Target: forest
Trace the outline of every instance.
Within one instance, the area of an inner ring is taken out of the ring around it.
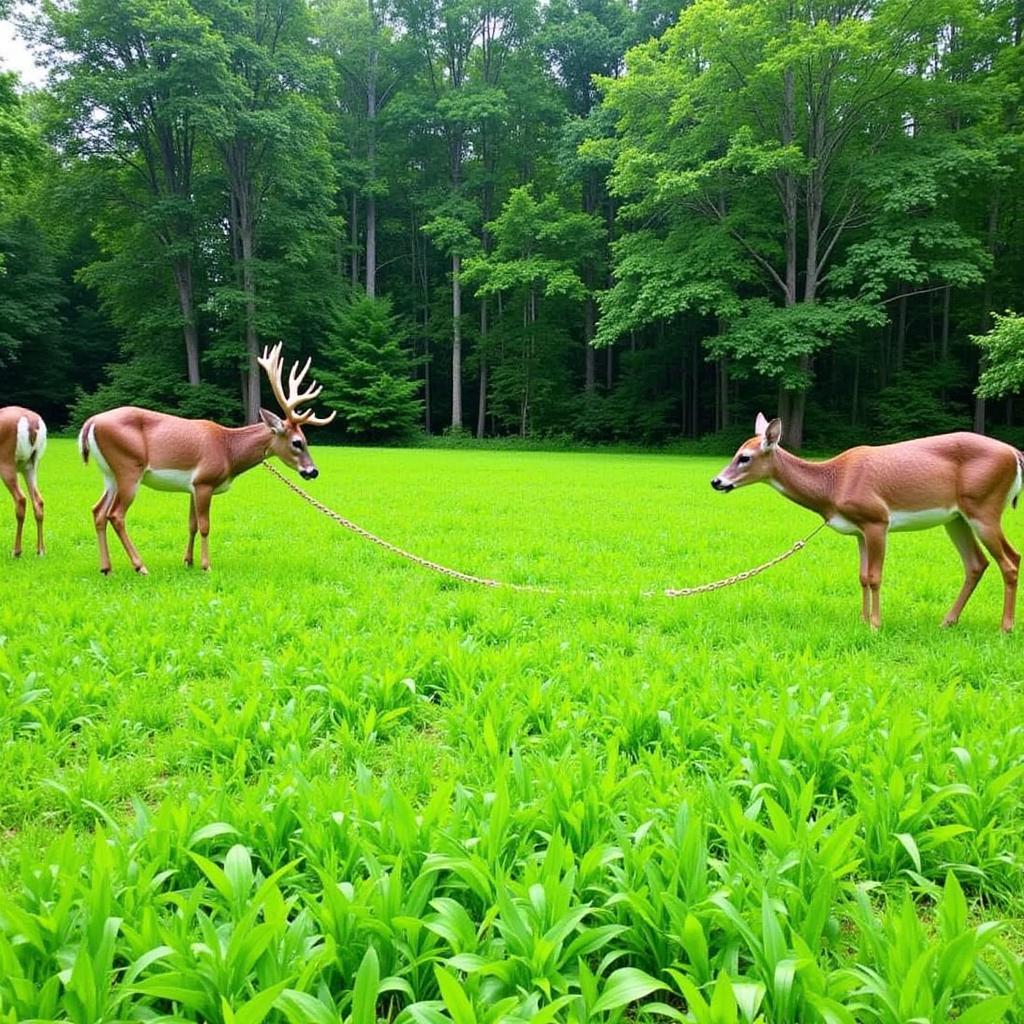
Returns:
[[[312,356],[337,423],[321,438],[378,444],[433,435],[535,438],[551,442],[656,444],[704,437],[727,446],[761,410],[783,416],[788,446],[834,446],[972,428],[1024,444],[1024,332],[1018,312],[1024,279],[1024,127],[1022,121],[1024,3],[1016,0],[697,0],[681,8],[667,0],[50,0],[1,6],[47,72],[45,87],[27,88],[11,70],[0,73],[0,402],[31,405],[58,430],[102,409],[128,403],[238,424],[258,415],[261,347],[283,340],[286,356]]]

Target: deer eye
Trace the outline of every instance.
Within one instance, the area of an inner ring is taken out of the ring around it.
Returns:
[[[740,455],[737,459],[737,463],[742,465],[750,462],[752,458],[748,455]]]
[[[303,447],[303,444],[301,440],[296,439],[292,441],[292,447],[298,451],[301,451]]]

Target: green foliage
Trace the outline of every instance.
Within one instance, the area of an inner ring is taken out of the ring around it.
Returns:
[[[996,325],[987,334],[971,337],[973,341],[983,350],[985,361],[977,389],[977,394],[989,397],[999,397],[1019,391],[1024,385],[1024,318],[1008,310],[1005,314],[992,313]]]
[[[560,296],[580,300],[586,296],[586,289],[579,273],[580,264],[592,253],[601,238],[602,227],[596,217],[568,210],[557,195],[549,194],[537,200],[528,185],[511,191],[498,217],[488,227],[495,240],[494,252],[466,260],[462,278],[469,285],[476,284],[480,295],[494,295],[506,292],[520,295],[525,291],[534,291],[547,297]]]
[[[966,422],[979,364],[971,333],[987,329],[991,309],[1014,308],[1024,277],[1022,174],[1020,12],[1011,0],[944,5],[897,0],[831,4],[700,0],[681,9],[657,0],[382,0],[134,0],[67,0],[11,15],[51,73],[46,88],[21,91],[14,75],[0,75],[0,257],[2,401],[28,401],[59,424],[76,394],[94,392],[113,360],[139,361],[108,394],[206,412],[223,398],[228,420],[256,401],[253,353],[276,338],[324,363],[336,305],[356,285],[387,299],[404,324],[427,431],[446,431],[457,404],[474,433],[653,443],[720,433],[773,405],[817,447],[886,439],[934,423]],[[1011,377],[987,377],[1009,401],[975,405],[974,422],[992,431],[1013,431],[1020,415]],[[193,396],[169,375],[211,384]],[[917,370],[938,356],[948,381]]]
[[[922,362],[895,374],[888,386],[880,391],[875,404],[875,415],[879,436],[894,441],[964,429],[970,424],[967,408],[956,409],[942,399],[943,393],[954,388],[959,383],[952,366],[934,362]]]
[[[356,294],[340,305],[322,349],[326,368],[320,373],[332,408],[336,409],[347,434],[357,440],[394,440],[407,437],[418,423],[421,411],[418,382],[412,378],[413,363],[406,345],[409,330],[400,317],[393,314],[390,301]]]
[[[0,369],[10,366],[23,350],[45,349],[60,352],[56,343],[63,327],[62,308],[64,298],[62,284],[56,274],[53,249],[36,223],[23,215],[0,219]]]
[[[192,387],[183,378],[180,367],[157,351],[137,354],[130,359],[110,366],[106,380],[90,394],[79,390],[69,412],[71,425],[80,425],[88,417],[117,406],[134,405],[188,417],[210,419],[229,425],[239,423],[236,398],[217,385],[207,382]]]

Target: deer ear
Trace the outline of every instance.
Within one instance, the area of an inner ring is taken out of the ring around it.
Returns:
[[[285,432],[285,426],[282,420],[277,415],[270,411],[260,407],[260,417],[263,423],[276,435],[283,435]]]
[[[768,422],[763,413],[759,412],[757,415],[755,423],[755,433],[759,436],[764,437],[766,429],[768,426]]]
[[[767,424],[764,433],[764,448],[773,447],[778,444],[781,438],[782,430],[782,422],[780,418],[775,418]]]

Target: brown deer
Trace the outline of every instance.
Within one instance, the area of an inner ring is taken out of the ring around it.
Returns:
[[[889,531],[918,530],[943,525],[961,557],[966,579],[942,625],[955,625],[989,563],[977,541],[987,549],[1000,568],[1004,582],[1003,631],[1013,629],[1020,554],[1007,541],[1000,522],[1007,504],[1016,504],[1022,485],[1024,454],[1008,444],[974,433],[962,432],[933,436],[888,445],[854,447],[825,462],[811,463],[780,448],[782,424],[778,418],[769,422],[759,413],[755,426],[755,436],[743,443],[725,469],[710,482],[715,489],[724,492],[758,481],[767,482],[790,500],[821,515],[833,530],[858,537],[862,594],[862,619],[876,629],[881,625],[880,592],[887,537]]]
[[[93,510],[102,574],[112,571],[105,528],[111,523],[137,573],[148,573],[127,532],[125,520],[140,483],[157,490],[187,492],[190,496],[189,535],[184,556],[185,565],[193,566],[195,534],[201,536],[201,567],[210,570],[208,539],[212,496],[227,491],[235,478],[274,454],[306,479],[314,479],[319,473],[309,454],[303,425],[328,425],[336,414],[323,418],[298,408],[314,400],[323,389],[315,382],[300,390],[311,363],[309,359],[300,372],[297,361],[290,370],[288,394],[283,389],[281,343],[264,352],[258,361],[265,370],[275,396],[284,414],[284,419],[265,409],[260,410],[261,422],[240,428],[226,428],[212,421],[187,419],[131,406],[117,408],[89,418],[79,433],[79,447],[85,463],[92,456],[104,477],[104,491]]]
[[[27,502],[18,484],[18,473],[24,478],[32,504],[37,527],[37,556],[45,555],[43,528],[44,514],[44,502],[37,485],[38,465],[46,449],[47,431],[44,421],[38,414],[19,406],[0,407],[0,477],[11,493],[15,507],[16,527],[13,557],[20,557],[22,550],[22,538]]]

